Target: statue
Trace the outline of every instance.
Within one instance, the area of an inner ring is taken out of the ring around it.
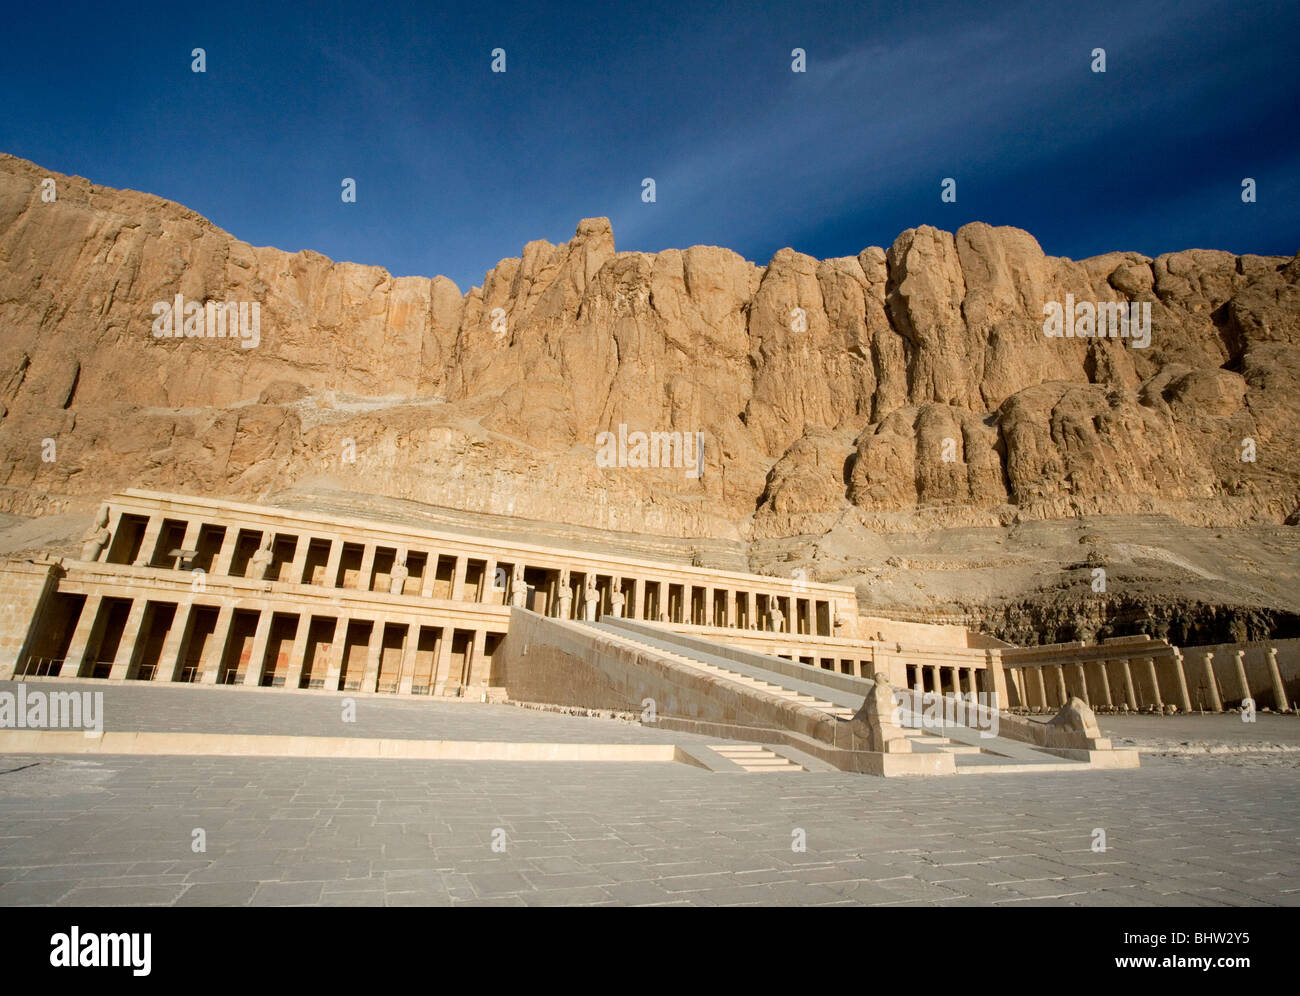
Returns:
[[[877,671],[873,677],[873,686],[868,692],[861,707],[850,722],[850,730],[853,749],[889,753],[911,753],[911,743],[900,724],[901,716],[901,700],[907,696],[895,693],[886,674]]]
[[[784,615],[780,608],[774,602],[769,612],[770,626],[770,630],[774,632],[783,632]]]
[[[611,614],[617,618],[621,618],[624,614],[624,608],[626,599],[622,592],[618,579],[615,579],[613,590],[611,594]]]
[[[589,573],[586,577],[584,588],[584,619],[588,621],[596,621],[598,616],[598,605],[600,597],[594,574]]]
[[[97,561],[101,552],[105,549],[111,538],[111,532],[106,528],[110,511],[107,506],[102,506],[93,524],[83,536],[83,546],[81,560],[86,561]]]
[[[406,579],[410,575],[404,559],[396,562],[393,567],[390,579],[390,594],[402,595]]]
[[[571,619],[572,593],[569,569],[565,568],[561,572],[560,581],[558,587],[557,609],[556,617],[566,619]]]
[[[262,544],[251,559],[251,578],[256,579],[265,579],[268,570],[274,556],[271,549],[272,537],[268,531],[264,536]]]
[[[524,576],[524,567],[521,562],[514,565],[511,582],[511,605],[520,608],[525,607],[527,598],[527,588]]]

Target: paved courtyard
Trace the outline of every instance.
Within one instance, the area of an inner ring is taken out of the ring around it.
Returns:
[[[0,756],[0,904],[372,904],[376,905],[573,904],[1300,905],[1300,754],[1281,752],[1240,764],[1241,755],[1144,755],[1140,771],[885,779],[839,774],[717,774],[680,764],[441,762],[122,756]],[[107,686],[109,727],[337,735],[338,699],[321,695]],[[611,743],[627,738],[682,736],[609,721],[499,707],[360,699],[354,735],[535,739]],[[1293,726],[1279,726],[1258,736],[1281,741]],[[1094,851],[1095,830],[1105,831],[1106,850]],[[207,850],[191,849],[200,828]],[[802,830],[806,851],[791,848]]]

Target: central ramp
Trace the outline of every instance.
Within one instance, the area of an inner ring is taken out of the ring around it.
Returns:
[[[897,711],[903,735],[870,746],[866,704],[876,685],[872,680],[835,673],[630,620],[607,618],[599,622],[569,622],[518,609],[512,613],[510,634],[501,651],[511,698],[599,709],[612,708],[642,713],[643,723],[772,748],[799,766],[801,757],[821,766],[881,775],[1084,771],[1099,767],[1129,766],[1127,757],[1098,759],[1093,755],[1126,753],[1086,749],[1058,750],[977,729],[948,725],[936,731],[906,693]]]

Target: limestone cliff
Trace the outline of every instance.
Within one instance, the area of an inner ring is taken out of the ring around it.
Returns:
[[[721,247],[619,253],[605,219],[582,220],[568,244],[530,243],[464,294],[446,278],[391,277],[384,269],[246,245],[182,206],[141,193],[113,190],[0,155],[0,510],[22,515],[86,511],[111,489],[134,486],[251,498],[321,486],[493,513],[642,533],[755,541],[828,575],[863,578],[866,551],[816,565],[817,537],[904,535],[1094,517],[1156,515],[1185,527],[1282,529],[1297,522],[1300,480],[1300,260],[1192,250],[1151,258],[1124,251],[1079,261],[1046,256],[1028,232],[973,223],[953,234],[926,227],[903,232],[889,248],[820,261],[785,248],[760,267]],[[236,339],[155,337],[158,302],[257,302],[259,344],[244,349]],[[1043,305],[1072,300],[1150,305],[1150,341],[1045,336]],[[703,433],[703,469],[606,467],[597,460],[598,433],[626,431]],[[41,180],[54,176],[58,200],[42,200]]]

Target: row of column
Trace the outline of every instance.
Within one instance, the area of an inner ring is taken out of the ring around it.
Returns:
[[[273,622],[277,615],[295,619],[283,685],[288,688],[300,688],[306,665],[323,666],[323,674],[309,673],[310,687],[339,690],[352,622],[370,623],[370,636],[365,648],[365,661],[358,691],[378,691],[386,632],[395,627],[402,631],[401,656],[394,690],[402,694],[412,694],[421,629],[437,630],[435,656],[426,693],[439,694],[458,687],[476,687],[490,680],[487,650],[488,631],[390,621],[382,617],[344,613],[334,617],[304,613],[278,612],[272,608],[236,610],[230,602],[217,605],[189,602],[178,604],[151,677],[151,681],[194,680],[181,674],[198,611],[216,609],[217,617],[209,645],[203,648],[201,683],[212,684],[237,678],[244,685],[258,685],[263,677]],[[61,672],[79,675],[91,663],[86,654],[101,639],[108,612],[103,595],[87,594]],[[138,597],[132,601],[108,677],[115,679],[131,678],[145,649],[141,639],[150,599]],[[259,612],[244,672],[237,673],[238,662],[226,663],[230,641],[236,630],[236,612]],[[334,619],[333,637],[324,661],[306,661],[312,621]],[[466,658],[457,674],[450,673],[457,632],[466,634]],[[168,603],[153,602],[155,609]]]
[[[914,675],[911,688],[916,691],[946,692],[951,691],[972,699],[980,692],[977,672],[985,669],[966,666],[948,666],[933,664],[931,665],[914,665]],[[929,689],[925,688],[927,674],[929,678]]]
[[[693,593],[703,591],[703,625],[780,632],[795,635],[834,635],[836,607],[834,601],[741,590],[729,587],[650,579],[640,575],[601,575],[612,582],[601,593],[598,614],[611,613],[636,619],[647,619],[647,592],[651,583],[658,587],[653,621],[698,624]],[[261,534],[260,546],[243,575],[262,580],[273,563],[274,532],[177,518],[159,514],[149,516],[133,566],[147,567],[157,561],[166,522],[184,522],[185,532],[181,550],[197,550],[204,525],[226,529],[211,569],[214,575],[229,576],[242,534]],[[389,594],[411,594],[407,561],[412,552],[425,553],[425,566],[418,593],[424,598],[434,597],[440,554],[373,542],[352,544],[363,548],[358,572],[359,590],[372,590],[377,553],[382,549],[394,551],[394,567],[387,580]],[[314,536],[309,531],[291,535],[296,544],[288,569],[288,583],[313,583],[304,576],[312,540],[331,544],[322,575],[326,587],[337,587],[346,541],[340,537]],[[522,606],[527,602],[528,588],[522,579],[528,565],[515,563],[502,586],[497,584],[498,559],[483,557],[483,575],[470,601],[497,602],[489,593],[502,593],[506,602]],[[444,554],[454,561],[448,598],[465,602],[470,556]],[[85,558],[97,560],[103,550],[112,550],[111,536],[122,528],[122,516],[136,514],[119,511],[99,541],[87,540]],[[538,568],[552,574],[549,609],[557,615],[565,592],[555,577],[569,572],[561,567]],[[571,617],[582,618],[586,613],[584,593],[580,588]],[[682,591],[677,604],[669,612],[670,590]],[[624,581],[633,582],[632,599],[622,595]],[[765,597],[769,606],[760,620],[758,598]],[[719,592],[723,608],[718,612]]]
[[[1163,710],[1168,701],[1184,712],[1192,712],[1194,708],[1182,652],[1172,647],[1171,653],[1158,659],[1154,656],[1124,657],[1106,660],[1010,667],[1022,704],[1031,707],[1060,707],[1074,694],[1090,705],[1111,708],[1124,704],[1132,711],[1149,705]],[[1239,701],[1252,697],[1244,665],[1245,651],[1235,651],[1233,673],[1235,688],[1222,689],[1215,673],[1213,651],[1201,651],[1193,680],[1197,695],[1196,708],[1217,712],[1223,711],[1225,701]],[[1287,710],[1289,705],[1275,650],[1270,648],[1265,654],[1275,703],[1280,710]],[[1166,677],[1162,689],[1158,664],[1163,664]]]

